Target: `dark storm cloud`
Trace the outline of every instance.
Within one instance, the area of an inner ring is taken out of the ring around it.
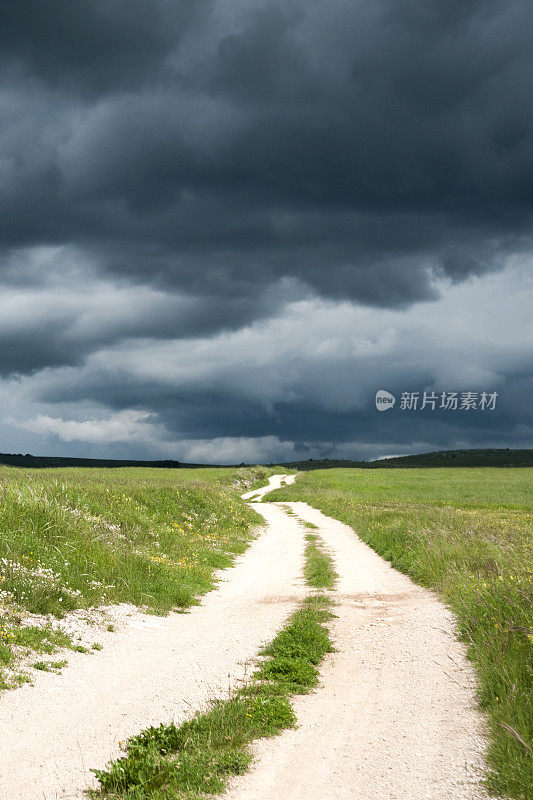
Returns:
[[[526,250],[529,242],[533,160],[530,89],[533,76],[529,35],[533,21],[532,5],[523,2],[402,3],[294,2],[283,3],[163,2],[2,3],[4,45],[6,185],[2,226],[6,240],[19,245],[73,243],[85,249],[103,270],[202,292],[208,281],[220,292],[250,295],[259,276],[264,284],[290,275],[323,294],[392,306],[431,297],[433,276],[444,274],[456,279],[499,267],[507,253]]]
[[[235,330],[253,321],[273,314],[281,303],[302,295],[302,291],[288,281],[281,281],[268,287],[258,297],[227,293],[223,300],[212,287],[196,294],[161,290],[148,284],[118,283],[102,279],[89,268],[80,269],[76,262],[81,258],[77,250],[68,251],[43,249],[39,258],[31,258],[20,252],[5,262],[5,282],[0,284],[0,377],[15,373],[22,374],[49,367],[80,366],[91,353],[132,337],[158,338],[208,336],[221,331]],[[33,286],[26,285],[29,279],[35,281]]]
[[[137,89],[157,71],[164,68],[165,59],[175,48],[205,10],[212,5],[211,0],[157,0],[153,3],[142,0],[83,0],[74,4],[68,0],[53,0],[45,4],[37,0],[3,0],[1,10],[0,46],[2,50],[2,60],[5,65],[24,66],[51,85],[67,91],[95,96],[118,90]]]
[[[85,414],[95,400],[112,418],[124,409],[149,410],[165,434],[151,437],[152,455],[157,455],[157,441],[212,440],[222,437],[237,441],[230,450],[237,462],[244,440],[257,458],[278,459],[295,455],[369,457],[421,447],[427,449],[474,446],[515,446],[533,443],[531,328],[530,302],[531,276],[527,266],[451,288],[443,298],[403,311],[387,311],[302,299],[273,317],[235,331],[202,339],[128,340],[100,349],[79,369],[37,374],[30,385],[34,401],[51,415],[60,413],[65,420]],[[403,391],[429,391],[497,391],[499,400],[495,412],[400,411],[399,402],[392,412],[378,413],[374,404],[375,391],[384,387],[399,398]],[[216,451],[202,447],[199,452],[216,461]],[[50,422],[60,431],[64,422]]]
[[[319,0],[83,0],[0,2],[0,371],[13,417],[37,419],[22,430],[72,435],[76,421],[99,406],[116,415],[105,429],[96,422],[79,430],[84,442],[92,430],[101,446],[108,431],[122,447],[150,449],[150,425],[161,448],[179,439],[261,438],[258,456],[347,453],[351,446],[376,456],[395,442],[429,443],[531,441],[531,419],[527,408],[531,362],[522,345],[524,319],[505,303],[517,305],[527,268],[483,301],[483,282],[470,292],[468,280],[493,276],[531,253],[533,184],[532,5],[524,1],[466,0],[456,2]],[[492,417],[376,415],[372,394],[381,385],[397,392],[407,388],[502,389],[505,407]],[[491,308],[477,337],[475,311],[484,301]],[[189,452],[218,460],[204,443]],[[454,305],[445,298],[459,287],[465,290]]]
[[[112,380],[110,374],[91,375],[86,381],[76,379],[74,385],[58,386],[39,395],[39,400],[46,403],[63,402],[67,396],[71,402],[84,402],[96,397],[108,408],[111,415],[125,408],[150,408],[169,441],[242,437],[254,441],[269,437],[293,443],[298,456],[369,458],[396,451],[401,444],[407,453],[418,443],[427,443],[421,449],[449,449],[455,447],[504,447],[531,446],[533,442],[533,420],[530,407],[533,381],[530,377],[532,366],[530,358],[522,364],[528,375],[521,378],[511,374],[500,374],[497,381],[498,397],[496,411],[400,411],[399,398],[403,390],[419,390],[431,386],[436,370],[426,369],[397,380],[385,380],[386,385],[398,398],[398,405],[392,412],[378,413],[374,404],[375,387],[381,386],[378,377],[366,381],[364,402],[361,408],[336,409],[333,403],[328,409],[312,394],[311,377],[307,378],[306,392],[302,391],[285,401],[280,399],[269,409],[256,397],[251,397],[241,386],[232,393],[229,386],[222,390],[215,385],[211,390],[177,389],[137,380]],[[330,391],[335,395],[335,384],[330,375],[325,377]],[[454,384],[455,389],[469,391],[472,383]],[[271,455],[274,461],[284,452],[281,446]],[[381,364],[383,374],[391,373],[390,364]],[[333,370],[342,382],[342,365]],[[233,460],[240,460],[237,449]],[[487,388],[493,389],[495,384],[487,384]],[[396,441],[396,450],[390,448]],[[211,459],[216,460],[215,450]]]

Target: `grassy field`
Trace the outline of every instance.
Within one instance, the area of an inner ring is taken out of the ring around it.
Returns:
[[[134,604],[156,613],[185,608],[213,586],[213,570],[230,565],[233,556],[245,550],[255,524],[262,520],[238,498],[250,486],[261,485],[272,471],[263,468],[180,470],[130,468],[120,469],[52,469],[34,470],[3,467],[0,473],[0,688],[4,688],[1,669],[13,666],[15,659],[33,649],[38,653],[52,653],[57,646],[70,644],[67,635],[45,624],[28,624],[29,615],[60,617],[74,609],[124,602]]]
[[[344,470],[324,470],[300,475],[295,484],[272,493],[266,500],[305,501],[351,526],[361,538],[396,567],[422,585],[436,589],[456,615],[461,636],[468,645],[468,654],[478,671],[480,705],[488,715],[490,735],[488,788],[493,792],[522,800],[530,799],[533,783],[532,760],[531,668],[532,642],[532,555],[533,469],[474,469]]]

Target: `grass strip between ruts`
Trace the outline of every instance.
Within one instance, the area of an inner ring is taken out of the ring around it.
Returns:
[[[170,797],[182,800],[198,800],[223,791],[229,776],[244,773],[253,758],[248,747],[255,738],[275,736],[284,729],[294,727],[297,721],[289,696],[308,692],[318,684],[318,666],[326,653],[334,651],[325,625],[331,618],[331,598],[317,593],[306,598],[284,627],[262,652],[264,659],[246,686],[228,699],[214,702],[207,713],[198,713],[190,720],[178,726],[172,723],[149,728],[126,743],[126,755],[110,763],[105,770],[93,770],[101,787],[89,793],[91,797],[118,800],[165,800]],[[311,535],[306,548],[305,576],[308,584],[316,589],[333,587],[335,576],[330,558],[320,545],[316,535]]]
[[[312,586],[319,589],[333,589],[337,576],[332,563],[331,559],[324,550],[319,537],[315,534],[307,534],[305,538],[307,542],[306,551],[305,576],[307,583]]]

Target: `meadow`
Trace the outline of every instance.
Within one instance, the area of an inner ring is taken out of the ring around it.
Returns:
[[[533,721],[531,710],[532,643],[532,577],[533,469],[458,469],[386,469],[380,470],[344,469],[320,470],[299,476],[296,483],[269,494],[267,501],[304,501],[351,526],[359,536],[397,569],[409,575],[416,583],[435,589],[456,615],[459,636],[464,640],[478,676],[479,703],[487,716],[489,736],[487,788],[493,793],[524,800],[531,798]]]
[[[0,467],[0,689],[11,685],[1,675],[8,667],[10,676],[17,659],[31,651],[50,654],[59,646],[75,646],[64,633],[45,622],[76,609],[127,602],[157,615],[194,605],[197,597],[213,587],[213,571],[230,565],[235,555],[244,551],[253,534],[253,527],[262,521],[238,496],[246,489],[264,483],[271,470],[261,468],[173,469],[126,468],[114,469],[23,469]]]

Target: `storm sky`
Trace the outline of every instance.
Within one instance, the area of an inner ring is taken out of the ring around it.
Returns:
[[[0,2],[0,451],[99,457],[166,458],[212,463],[328,457],[363,458],[462,447],[533,447],[533,111],[532,4],[523,0],[365,0],[48,0]],[[495,410],[401,409],[400,396],[404,392],[498,392]],[[373,399],[379,388],[396,394],[396,407],[379,413]]]

